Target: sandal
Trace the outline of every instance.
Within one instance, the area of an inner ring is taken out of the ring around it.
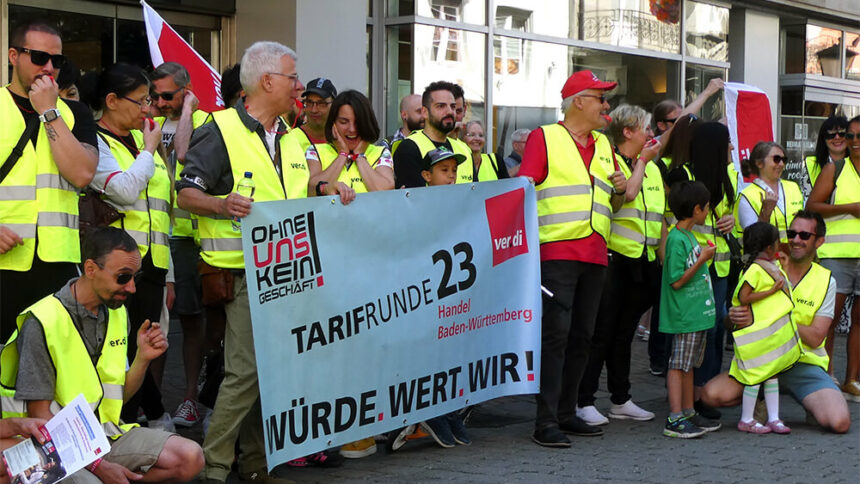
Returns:
[[[757,421],[753,420],[749,422],[745,422],[741,420],[738,422],[737,427],[739,431],[744,432],[756,434],[764,434],[769,433],[772,431],[770,427],[763,425]]]
[[[766,426],[774,433],[779,434],[789,434],[792,430],[782,422],[782,421],[778,419],[773,421],[768,422]]]

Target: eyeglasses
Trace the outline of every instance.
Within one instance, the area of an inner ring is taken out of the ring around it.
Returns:
[[[160,93],[153,91],[150,92],[150,95],[152,102],[158,102],[159,98],[163,99],[168,102],[172,101],[175,95],[180,91],[184,89],[183,87],[176,90]]]
[[[137,284],[144,271],[139,271],[135,273],[129,273],[127,272],[116,274],[115,279],[118,285],[123,285],[128,284],[133,278]]]
[[[276,75],[288,78],[292,80],[294,84],[298,79],[298,75],[296,74],[286,74],[279,72],[267,72],[267,74],[274,75]]]
[[[142,101],[138,101],[123,95],[122,99],[124,99],[133,103],[139,106],[141,109],[148,108],[152,105],[152,99],[148,97],[144,100]]]
[[[668,118],[663,120],[662,122],[667,123],[674,123],[676,122],[678,118],[677,117],[675,118]]]
[[[804,231],[796,231],[791,229],[787,229],[786,233],[788,240],[792,240],[797,236],[799,236],[801,240],[808,240],[812,237],[817,235],[817,234]]]
[[[603,95],[582,94],[580,95],[576,97],[588,97],[598,99],[601,104],[605,103],[607,100],[607,96]]]
[[[788,159],[784,156],[778,155],[774,155],[773,154],[772,159],[775,164],[785,163]]]
[[[44,66],[50,61],[55,69],[60,69],[66,64],[67,60],[66,56],[59,54],[50,54],[46,52],[22,47],[13,47],[12,48],[20,52],[29,54],[32,63],[38,66]]]
[[[306,100],[302,103],[304,103],[305,107],[310,109],[311,108],[320,107],[320,108],[328,106],[332,104],[332,101],[316,101]]]
[[[860,133],[852,133],[846,132],[845,135],[844,134],[846,140],[848,140],[852,141],[856,138],[860,139]]]
[[[466,132],[465,137],[480,138],[484,138],[484,134],[478,133],[467,133]]]
[[[829,132],[828,132],[823,135],[824,139],[828,140],[833,139],[838,136],[845,138],[846,136],[846,131],[844,130],[839,130],[841,131]]]

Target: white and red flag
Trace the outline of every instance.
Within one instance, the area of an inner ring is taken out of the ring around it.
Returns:
[[[195,95],[199,100],[199,108],[207,112],[213,112],[224,108],[224,102],[221,97],[220,91],[221,81],[220,74],[201,56],[143,0],[141,0],[143,14],[152,62],[154,68],[165,62],[176,62],[184,66],[189,72]]]
[[[730,140],[735,149],[732,153],[733,162],[737,172],[741,173],[740,160],[748,159],[754,146],[760,141],[773,141],[774,137],[770,103],[766,93],[759,88],[740,83],[727,82],[725,86],[726,116],[730,135]]]

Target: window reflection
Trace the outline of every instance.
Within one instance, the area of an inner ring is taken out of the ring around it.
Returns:
[[[390,134],[400,127],[401,121],[399,113],[399,103],[403,97],[414,92],[420,93],[423,87],[413,86],[413,26],[408,26],[391,27],[387,29],[386,47],[387,57],[386,84],[386,115],[387,125],[385,133]]]
[[[845,54],[846,56],[845,64],[846,72],[846,77],[850,79],[860,80],[860,33],[845,32],[846,44]]]
[[[482,25],[486,24],[486,6],[484,0],[389,0],[388,16],[405,16],[414,15],[445,20]]]
[[[806,38],[806,67],[805,72],[809,74],[818,74],[833,77],[841,77],[841,66],[840,47],[842,31],[813,25],[807,25]]]
[[[686,47],[688,55],[716,61],[728,61],[728,38],[729,9],[691,1],[686,3]]]
[[[717,78],[725,79],[726,71],[723,69],[688,64],[686,69],[685,92],[684,104],[686,105],[690,103],[698,97],[712,79]],[[707,120],[719,120],[724,116],[723,91],[721,90],[716,94],[708,99],[701,109],[701,118]]]
[[[495,27],[499,29],[539,33],[543,35],[547,35],[567,38],[575,36],[575,31],[571,29],[576,25],[574,2],[567,0],[497,0],[495,4],[496,8],[494,17]]]
[[[579,7],[582,13],[582,24],[579,39],[613,45],[676,53],[680,52],[680,27],[678,23],[669,23],[660,21],[651,13],[648,0],[579,0]]]

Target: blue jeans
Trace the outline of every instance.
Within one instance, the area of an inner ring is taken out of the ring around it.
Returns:
[[[727,312],[726,306],[727,300],[728,277],[717,277],[712,267],[710,271],[714,293],[714,297],[716,308],[715,324],[707,333],[704,359],[702,365],[694,371],[694,386],[701,387],[721,372],[722,364],[725,333],[723,322]]]

